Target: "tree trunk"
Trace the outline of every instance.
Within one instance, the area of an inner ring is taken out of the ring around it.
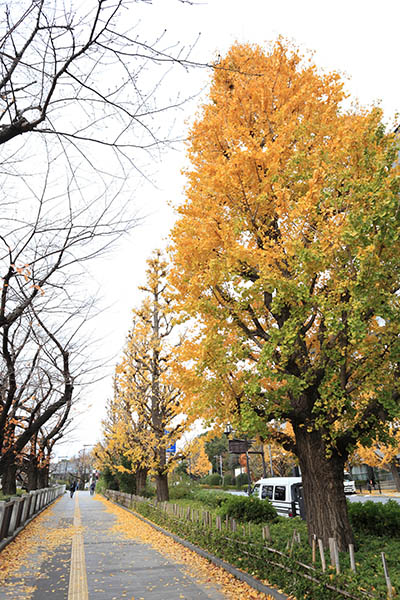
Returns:
[[[161,502],[170,500],[169,499],[168,480],[168,476],[167,472],[162,474],[156,474],[156,487],[157,501]]]
[[[140,496],[142,495],[145,489],[148,470],[146,469],[140,468],[136,471],[135,475],[136,489],[136,493],[139,497]]]
[[[44,466],[44,467],[38,469],[38,488],[41,489],[48,487],[48,466]]]
[[[28,478],[28,482],[27,487],[28,487],[28,491],[30,491],[38,489],[38,473],[37,466],[36,457],[32,456],[30,459],[27,471]]]
[[[395,485],[397,491],[400,491],[400,477],[397,465],[397,461],[393,460],[390,464],[390,471],[393,477]]]
[[[8,465],[4,470],[2,477],[2,491],[4,495],[16,495],[16,472],[17,466],[13,463]]]
[[[327,459],[326,454],[326,448],[320,432],[307,432],[306,427],[294,427],[298,456],[301,469],[309,539],[310,543],[314,534],[322,540],[325,548],[329,548],[329,538],[335,538],[340,551],[348,551],[348,545],[355,543],[348,515],[346,498],[344,493],[343,478],[344,465],[348,456],[341,456],[333,449],[332,455]]]

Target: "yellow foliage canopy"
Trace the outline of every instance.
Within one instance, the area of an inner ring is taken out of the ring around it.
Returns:
[[[343,84],[337,73],[320,74],[313,63],[280,40],[266,52],[257,46],[235,45],[216,67],[208,101],[191,130],[188,153],[191,166],[187,171],[186,201],[179,209],[180,217],[172,233],[171,253],[174,266],[170,279],[178,291],[177,302],[182,311],[196,319],[196,330],[180,351],[178,369],[181,380],[189,391],[187,409],[210,420],[231,418],[240,413],[247,428],[258,419],[294,419],[304,427],[321,430],[326,443],[334,448],[342,435],[350,445],[357,437],[368,437],[372,419],[378,428],[383,419],[375,415],[394,411],[385,386],[393,388],[394,363],[389,360],[388,343],[395,358],[398,354],[398,324],[392,317],[399,312],[400,264],[392,255],[400,256],[397,170],[392,168],[396,157],[395,137],[384,133],[379,109],[343,111]],[[350,427],[356,436],[348,436]]]

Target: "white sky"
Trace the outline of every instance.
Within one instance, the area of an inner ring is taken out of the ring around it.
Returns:
[[[153,0],[152,5],[138,3],[128,16],[139,23],[137,29],[142,39],[152,40],[166,28],[166,37],[172,44],[180,42],[188,47],[202,34],[190,58],[203,63],[208,62],[218,54],[223,55],[235,41],[263,44],[281,35],[292,40],[303,48],[315,51],[315,62],[320,68],[339,71],[349,76],[348,91],[363,104],[370,104],[379,100],[389,121],[400,108],[398,71],[400,7],[400,0],[338,0],[331,2],[312,0],[200,0],[193,5],[182,4],[175,0]],[[130,326],[131,309],[141,301],[141,293],[136,290],[144,281],[147,258],[155,248],[164,246],[166,237],[174,221],[174,214],[167,201],[180,202],[184,181],[180,173],[184,160],[184,147],[178,150],[167,152],[161,162],[152,164],[152,175],[155,186],[136,179],[132,182],[132,193],[135,203],[143,215],[148,215],[144,223],[133,232],[108,259],[92,266],[92,271],[107,308],[96,325],[103,338],[104,355],[119,354]],[[100,421],[103,416],[106,399],[111,395],[111,380],[115,359],[109,362],[108,375],[102,382],[86,390],[85,396],[92,407],[77,419],[72,441],[63,444],[57,451],[58,456],[75,453],[85,444],[94,444],[100,437]],[[187,75],[183,69],[176,83],[184,97],[198,93],[207,83],[210,74],[202,68]],[[196,106],[196,101],[182,110],[182,123],[191,118]],[[97,343],[95,351],[101,352]]]

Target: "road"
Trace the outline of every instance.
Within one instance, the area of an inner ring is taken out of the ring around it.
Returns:
[[[369,500],[375,502],[381,502],[385,503],[390,499],[395,501],[400,504],[400,496],[386,496],[383,492],[382,494],[374,495],[366,493],[367,494],[356,494],[348,495],[347,497],[350,502],[361,502],[363,503]],[[247,496],[246,492],[242,491],[230,490],[225,490],[234,495],[238,495]]]
[[[390,496],[386,496],[384,493],[376,495],[364,494],[355,494],[346,496],[350,502],[361,502],[363,503],[367,501],[380,502],[386,503],[389,500],[393,500],[400,504],[400,497]]]

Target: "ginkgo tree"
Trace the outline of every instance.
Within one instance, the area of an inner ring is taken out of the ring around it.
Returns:
[[[357,464],[364,464],[370,467],[375,467],[390,471],[397,491],[400,491],[400,475],[399,471],[400,463],[400,430],[398,424],[392,424],[389,430],[391,434],[386,442],[378,441],[370,446],[366,447],[358,443],[356,449],[351,458],[351,462]]]
[[[205,438],[201,436],[200,437],[196,437],[188,442],[183,449],[183,454],[185,455],[188,466],[189,475],[196,477],[203,477],[212,471],[212,465],[207,455],[205,448]]]
[[[115,382],[114,387],[114,396],[107,402],[107,414],[102,423],[102,441],[97,444],[94,449],[95,466],[101,471],[110,473],[118,482],[123,491],[143,495],[149,470],[148,452],[145,446],[136,443],[141,434],[140,429],[146,426],[137,416],[132,414],[129,404],[120,393]]]
[[[170,308],[170,291],[166,280],[167,272],[167,263],[160,251],[156,251],[148,261],[147,278],[146,285],[140,288],[147,294],[141,306],[133,311],[133,324],[128,336],[121,362],[117,365],[115,377],[119,401],[123,403],[134,421],[140,423],[131,439],[130,449],[131,457],[139,461],[145,450],[145,463],[156,482],[157,500],[162,501],[168,499],[168,475],[181,455],[167,451],[179,439],[189,422],[181,413],[180,404],[182,397],[181,390],[175,386],[171,379],[172,365],[174,361],[174,347],[180,345],[180,337],[176,333],[175,322],[176,318]]]
[[[179,366],[182,381],[191,391],[191,403],[187,410],[212,420],[236,420],[245,432],[267,436],[269,424],[273,424],[275,437],[298,456],[303,481],[309,536],[316,534],[327,546],[329,537],[334,537],[343,551],[353,540],[343,488],[343,466],[358,440],[366,445],[387,432],[386,423],[399,414],[400,296],[399,175],[395,166],[398,148],[395,136],[386,132],[379,108],[364,109],[346,104],[342,80],[337,73],[321,73],[309,58],[281,39],[265,50],[257,46],[235,45],[215,68],[207,103],[203,106],[189,134],[186,198],[172,233],[171,254],[174,266],[171,278],[181,310],[197,321],[197,328],[182,351]],[[290,422],[294,433],[294,440],[280,427]]]

